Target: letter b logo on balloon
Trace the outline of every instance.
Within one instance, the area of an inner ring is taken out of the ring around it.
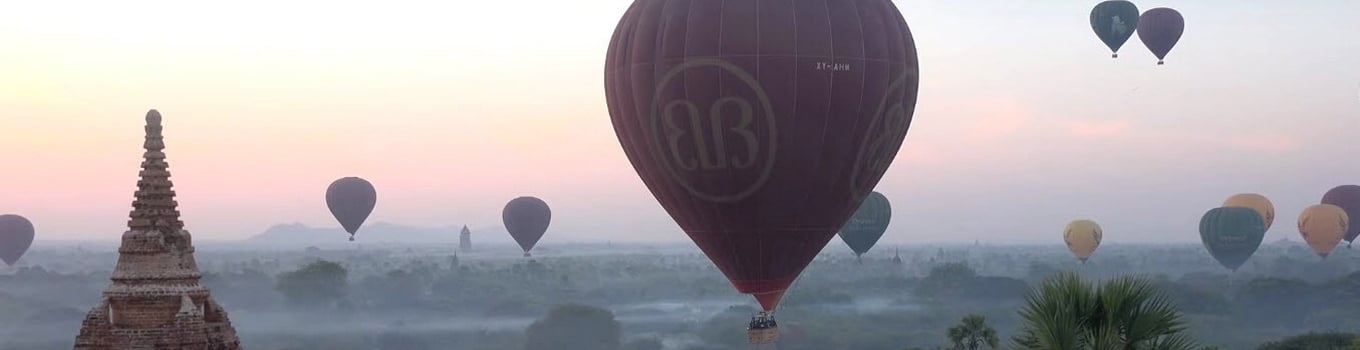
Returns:
[[[915,70],[911,70],[894,80],[888,89],[871,120],[867,133],[862,142],[851,177],[851,189],[855,192],[872,190],[872,186],[881,178],[894,159],[902,144],[911,122],[918,82]]]
[[[757,80],[743,68],[722,59],[706,58],[688,60],[670,69],[658,82],[652,102],[651,131],[656,157],[665,167],[671,178],[685,188],[692,195],[709,201],[722,202],[738,201],[755,193],[767,182],[774,167],[777,137],[776,119],[768,96]],[[716,95],[688,94],[687,85],[704,83],[719,84],[723,89],[701,89],[705,91],[723,91]]]

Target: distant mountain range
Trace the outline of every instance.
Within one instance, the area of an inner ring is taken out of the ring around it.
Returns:
[[[355,237],[359,242],[386,243],[422,243],[457,244],[462,226],[428,227],[411,226],[382,222],[376,222],[362,226]],[[277,245],[281,244],[294,245],[304,245],[343,242],[347,241],[349,234],[339,227],[313,227],[298,223],[274,225],[263,232],[243,241],[249,243]],[[513,241],[503,227],[475,227],[469,226],[474,244],[512,244]]]

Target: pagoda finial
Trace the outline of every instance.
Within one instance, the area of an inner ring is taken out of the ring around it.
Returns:
[[[151,109],[146,115],[145,137],[144,146],[145,150],[133,206],[133,210],[130,215],[129,228],[136,231],[158,230],[162,232],[175,232],[183,229],[183,224],[180,220],[169,171],[163,151],[165,147],[162,132],[162,117],[157,110]]]

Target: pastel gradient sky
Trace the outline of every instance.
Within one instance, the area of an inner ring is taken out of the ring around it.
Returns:
[[[418,225],[499,225],[502,205],[517,195],[539,195],[554,208],[554,223],[543,243],[581,239],[627,241],[687,241],[636,176],[616,141],[604,103],[603,61],[610,34],[630,0],[417,1],[413,2],[238,1],[211,5],[174,1],[79,2],[18,0],[0,8],[0,211],[25,215],[37,224],[40,239],[115,239],[125,229],[140,156],[142,116],[151,107],[165,114],[169,161],[188,228],[200,239],[242,239],[281,222],[336,226],[322,200],[328,182],[343,176],[364,176],[379,188],[379,205],[369,220]],[[1058,242],[1063,224],[1078,217],[1099,220],[1111,242],[1197,242],[1198,217],[1235,192],[1259,192],[1272,198],[1280,215],[1266,240],[1297,236],[1293,223],[1299,211],[1336,185],[1360,180],[1360,25],[1360,2],[1352,0],[1135,1],[1141,9],[1170,5],[1185,14],[1187,32],[1161,67],[1135,36],[1114,61],[1089,28],[1087,16],[1096,1],[930,0],[897,2],[913,30],[922,62],[919,107],[904,149],[878,188],[892,200],[895,217],[884,242]]]

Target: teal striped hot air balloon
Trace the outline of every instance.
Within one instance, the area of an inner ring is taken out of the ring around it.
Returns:
[[[891,207],[886,197],[878,192],[871,192],[864,200],[850,219],[843,227],[839,234],[841,238],[852,250],[856,255],[857,259],[871,248],[882,236],[886,230],[891,218]]]
[[[1212,256],[1223,266],[1235,271],[1249,259],[1259,247],[1263,240],[1266,229],[1263,218],[1256,210],[1245,207],[1218,207],[1210,210],[1204,214],[1200,222],[1200,233],[1203,244]]]

